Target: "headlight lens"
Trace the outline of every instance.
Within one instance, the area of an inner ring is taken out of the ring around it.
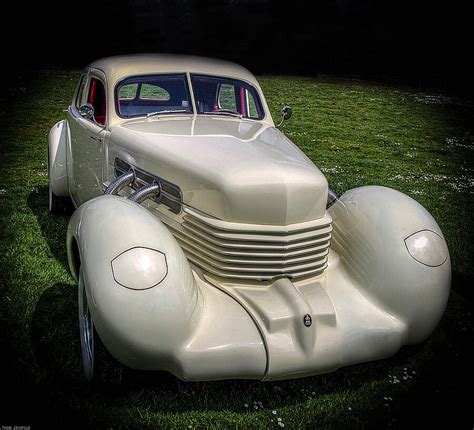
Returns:
[[[114,278],[116,282],[124,287],[136,290],[142,290],[151,288],[157,285],[163,281],[167,275],[168,271],[166,256],[161,252],[153,249],[142,247],[135,247],[124,252],[112,260],[112,269]]]
[[[447,246],[445,240],[437,234],[429,230],[422,230],[411,235],[405,239],[405,241],[408,251],[413,258],[422,264],[433,267],[439,266],[447,260],[448,254]]]

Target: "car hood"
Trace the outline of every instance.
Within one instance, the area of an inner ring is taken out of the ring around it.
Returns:
[[[286,225],[303,222],[319,218],[325,214],[327,195],[327,182],[324,176],[305,154],[276,128],[256,122],[230,118],[207,117],[203,118],[180,117],[166,118],[127,122],[112,130],[109,143],[109,160],[111,164],[118,157],[179,186],[182,190],[184,203],[207,214],[226,221],[259,224]]]

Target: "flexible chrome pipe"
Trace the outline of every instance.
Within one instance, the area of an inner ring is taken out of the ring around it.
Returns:
[[[149,198],[154,197],[160,194],[161,192],[161,187],[159,184],[155,183],[154,184],[140,188],[128,197],[128,199],[135,202],[139,204],[143,202],[145,200]]]
[[[333,205],[338,199],[338,195],[337,194],[333,189],[329,187],[328,190],[327,205],[327,209]]]
[[[104,194],[109,194],[114,195],[118,194],[120,190],[126,186],[131,185],[133,181],[135,176],[133,170],[130,171],[125,173],[119,176],[111,182],[104,192]]]

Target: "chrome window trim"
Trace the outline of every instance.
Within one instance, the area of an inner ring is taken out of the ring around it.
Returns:
[[[81,86],[84,82],[84,87],[83,89],[85,93],[85,88],[87,84],[86,80],[87,78],[87,72],[85,72],[81,74],[78,85],[76,87],[76,91],[75,91],[73,99],[71,103],[71,106],[76,108],[76,111],[80,106],[81,105],[77,106],[77,105],[79,93],[81,89]]]

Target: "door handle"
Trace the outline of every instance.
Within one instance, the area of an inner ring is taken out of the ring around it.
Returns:
[[[103,138],[102,137],[92,136],[93,135],[89,136],[92,140],[94,140],[102,142],[103,140]]]

